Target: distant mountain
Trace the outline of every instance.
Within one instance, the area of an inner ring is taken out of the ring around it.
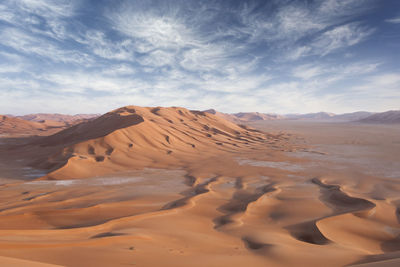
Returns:
[[[100,114],[78,114],[74,115],[58,114],[40,113],[37,113],[35,114],[29,114],[21,116],[15,116],[18,118],[29,121],[42,122],[46,121],[61,122],[67,124],[76,124],[77,122],[81,122],[90,119],[96,118],[100,116]]]
[[[336,115],[330,118],[333,120],[338,121],[357,121],[366,118],[376,113],[362,111],[358,111],[360,112],[347,113]]]
[[[298,114],[288,114],[284,115],[285,119],[294,120],[325,120],[333,118],[337,114],[325,112],[319,112],[317,113]]]
[[[284,119],[284,116],[276,114],[270,114],[255,112],[244,112],[232,114],[224,113],[219,112],[213,109],[203,111],[220,117],[235,123],[242,123],[251,121],[268,120],[275,120]]]
[[[391,123],[400,123],[400,110],[392,110],[390,111],[379,113],[374,114],[360,120],[359,121],[359,122],[366,123]]]
[[[243,112],[231,114],[219,112],[213,109],[203,111],[205,112],[216,115],[218,116],[236,123],[242,123],[254,121],[286,120],[293,120],[316,121],[345,122],[360,121],[370,116],[375,114],[375,113],[363,111],[355,112],[351,113],[337,114],[326,112],[322,112],[302,114],[287,114],[283,115],[266,113],[252,112]],[[389,115],[389,114],[384,117],[389,116],[396,117],[396,115]]]
[[[245,121],[249,121],[268,120],[275,120],[284,119],[284,116],[275,114],[270,114],[255,112],[243,112],[234,114],[233,115],[241,120]]]
[[[309,120],[330,121],[344,122],[357,121],[363,119],[373,114],[375,114],[371,112],[360,111],[358,112],[339,114],[337,114],[325,112],[311,113],[305,114],[289,114],[285,115],[285,118],[291,120]]]
[[[239,123],[243,122],[233,114],[231,114],[219,112],[214,109],[210,109],[202,111],[210,114],[215,115],[219,117],[235,123]]]

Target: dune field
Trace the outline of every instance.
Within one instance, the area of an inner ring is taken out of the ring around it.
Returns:
[[[175,107],[171,108],[127,106],[87,121],[49,133],[44,129],[31,131],[38,122],[25,123],[19,128],[20,121],[16,121],[7,133],[7,124],[2,129],[0,142],[0,266],[199,266],[400,266],[400,258],[400,125],[365,125],[353,123],[331,123],[295,121],[267,121],[249,122],[246,126],[236,124],[214,114]]]

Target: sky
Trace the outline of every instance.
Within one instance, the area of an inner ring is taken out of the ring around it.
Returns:
[[[362,110],[378,112],[400,108],[400,0],[308,0],[213,1],[163,0],[158,1],[82,0],[71,1],[55,0],[1,0],[0,5],[0,114],[55,113],[103,113],[125,105],[154,106],[178,106],[200,110],[212,108],[225,112],[305,113],[324,111],[342,113]]]

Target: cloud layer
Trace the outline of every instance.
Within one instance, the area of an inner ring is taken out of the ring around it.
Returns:
[[[373,0],[259,1],[123,1],[107,5],[102,1],[5,0],[0,5],[0,95],[2,102],[0,113],[59,112],[75,113],[103,112],[123,105],[180,106],[196,109],[214,108],[227,112],[252,111],[285,113],[290,112],[314,112],[324,110],[339,112],[358,110],[378,111],[398,108],[400,86],[398,57],[392,55],[399,47],[394,45],[400,41],[396,10],[386,8],[390,3]],[[393,0],[393,6],[400,6]]]

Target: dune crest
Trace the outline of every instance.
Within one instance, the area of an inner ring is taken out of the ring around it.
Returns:
[[[76,125],[50,136],[37,140],[31,144],[48,150],[48,154],[32,163],[34,167],[52,169],[45,179],[66,179],[88,177],[94,174],[99,175],[127,169],[134,169],[146,167],[157,167],[180,166],[184,162],[196,158],[223,152],[231,152],[240,150],[253,149],[258,145],[272,145],[280,141],[280,138],[245,126],[241,126],[209,113],[198,111],[192,111],[184,108],[172,107],[170,108],[128,106],[111,111],[96,119]]]

